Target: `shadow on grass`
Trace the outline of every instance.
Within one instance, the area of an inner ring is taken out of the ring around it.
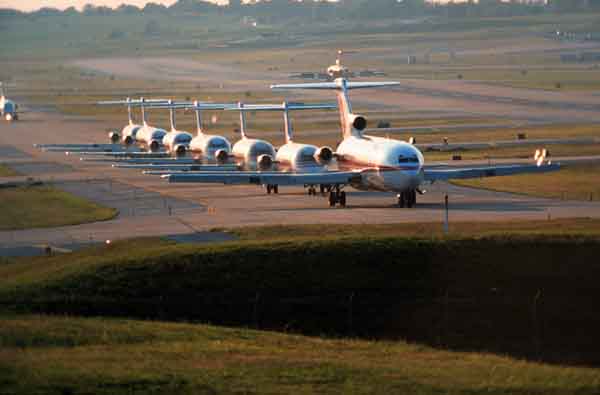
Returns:
[[[598,289],[600,241],[569,238],[553,239],[540,237],[520,239],[493,239],[450,241],[420,241],[396,239],[283,243],[279,245],[225,248],[187,254],[171,253],[144,260],[94,267],[46,284],[0,294],[5,310],[95,316],[116,316],[179,321],[190,321],[320,335],[405,340],[453,350],[489,352],[549,363],[600,366],[600,345],[597,341],[600,325],[597,313]]]

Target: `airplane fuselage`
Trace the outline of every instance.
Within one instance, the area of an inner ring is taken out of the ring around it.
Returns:
[[[274,147],[269,143],[263,140],[248,138],[243,138],[235,143],[232,148],[232,152],[234,159],[242,168],[252,170],[261,170],[261,165],[259,162],[260,159],[266,157],[270,157],[271,161],[275,160],[276,155]]]
[[[167,133],[164,129],[157,128],[149,125],[143,125],[137,132],[136,137],[136,141],[146,146],[152,150],[155,151],[162,146],[162,142],[163,138]]]
[[[286,171],[304,171],[313,169],[316,171],[324,171],[324,166],[317,162],[316,156],[318,149],[316,146],[308,144],[304,144],[293,142],[289,142],[279,147],[275,157],[279,170]]]
[[[17,105],[11,100],[7,100],[3,95],[0,99],[0,113],[3,118],[8,121],[18,120]]]
[[[221,136],[201,133],[193,138],[190,143],[190,150],[193,154],[210,161],[222,161],[227,159],[223,157],[225,153],[228,156],[231,151],[231,144],[227,139]]]
[[[423,166],[424,158],[422,154],[416,147],[403,141],[365,135],[361,137],[351,136],[344,139],[337,148],[338,166],[341,170],[363,170],[361,180],[352,184],[356,189],[385,191],[404,192],[416,189],[424,180]]]
[[[136,143],[137,133],[142,127],[142,125],[141,125],[130,123],[123,128],[121,134],[121,138],[122,142],[126,145],[132,145],[135,141]]]
[[[179,155],[185,154],[188,150],[193,137],[191,134],[185,131],[171,130],[163,136],[162,143],[165,148],[170,152]]]

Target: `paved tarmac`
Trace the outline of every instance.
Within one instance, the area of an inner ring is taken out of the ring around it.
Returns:
[[[135,237],[163,235],[180,236],[184,239],[213,241],[215,236],[205,232],[214,228],[246,226],[250,225],[330,223],[343,224],[419,222],[441,222],[444,217],[444,195],[448,193],[450,200],[450,221],[502,221],[567,217],[600,217],[600,203],[552,200],[457,187],[443,183],[426,186],[427,194],[418,197],[418,206],[413,209],[400,209],[395,206],[396,199],[393,193],[361,192],[349,189],[348,208],[329,208],[325,197],[310,197],[299,187],[281,187],[279,195],[267,195],[261,187],[181,184],[169,184],[160,178],[142,175],[138,170],[115,169],[103,163],[81,162],[77,156],[67,156],[61,153],[42,152],[33,147],[32,143],[86,143],[106,141],[106,128],[113,125],[81,117],[66,117],[58,114],[29,112],[23,121],[11,124],[0,122],[0,163],[8,163],[24,171],[25,175],[11,180],[23,182],[28,176],[49,181],[61,188],[119,210],[118,217],[110,221],[47,229],[35,229],[0,232],[0,254],[10,255],[40,252],[40,246],[48,244],[60,247],[79,246],[97,242]],[[0,183],[10,181],[5,177]]]

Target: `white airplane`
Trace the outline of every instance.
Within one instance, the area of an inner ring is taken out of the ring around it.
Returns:
[[[189,110],[194,110],[196,114],[197,134],[192,140],[190,144],[190,150],[197,159],[205,159],[210,162],[215,162],[221,164],[225,164],[228,160],[231,154],[231,144],[228,139],[222,136],[205,133],[202,123],[202,110],[222,110],[234,106],[233,104],[205,103],[194,101],[192,106],[185,107]]]
[[[289,103],[285,102],[281,104],[248,104],[232,106],[222,104],[196,103],[191,107],[185,108],[194,109],[199,113],[200,109],[213,108],[222,109],[230,111],[253,112],[259,111],[282,111],[284,115],[284,126],[286,141],[277,151],[274,162],[278,170],[283,170],[291,172],[310,171],[321,171],[333,158],[333,151],[328,147],[318,147],[308,144],[302,144],[292,141],[292,128],[289,110],[304,110],[333,109],[337,108],[337,104],[317,104]],[[243,170],[245,166],[241,163],[227,163],[228,153],[215,149],[215,145],[210,140],[215,139],[223,139],[222,137],[201,134],[198,152],[202,153],[207,152],[212,153],[211,157],[216,161],[217,165],[200,165],[196,163],[169,163],[165,160],[148,164],[144,164],[137,160],[130,160],[128,164],[118,164],[114,167],[143,169],[145,174],[161,175],[176,172],[184,172],[188,173],[210,171],[224,171]],[[278,192],[278,185],[266,185],[267,193]],[[312,184],[309,188],[309,193],[317,194]],[[201,125],[200,115],[197,115],[198,124]],[[225,140],[216,140],[220,143],[229,142]]]
[[[559,169],[559,165],[550,163],[544,164],[544,158],[541,154],[534,165],[508,165],[462,168],[429,168],[425,167],[423,154],[413,145],[403,141],[366,135],[362,134],[367,125],[366,117],[353,113],[348,93],[351,89],[374,88],[398,85],[398,82],[350,82],[343,78],[338,78],[333,82],[319,83],[272,85],[271,89],[324,89],[336,91],[343,139],[336,151],[339,170],[309,173],[261,172],[210,172],[199,174],[173,174],[162,176],[170,182],[221,183],[229,184],[328,185],[332,186],[329,196],[329,205],[333,208],[336,204],[346,206],[346,193],[342,189],[347,185],[359,190],[396,191],[399,207],[413,207],[416,203],[416,192],[422,193],[420,187],[422,183],[461,178],[473,178],[553,171]]]
[[[244,111],[244,103],[238,102],[236,109],[240,114],[240,129],[241,139],[236,142],[232,148],[232,156],[234,161],[239,164],[241,168],[249,170],[267,170],[272,169],[276,154],[275,149],[271,143],[263,140],[248,137],[246,131],[246,111]]]
[[[171,129],[166,133],[162,139],[162,144],[169,153],[178,157],[184,157],[190,148],[190,144],[193,138],[192,134],[186,131],[181,130],[177,130],[175,112],[176,109],[184,109],[187,103],[173,102],[171,99],[165,104],[161,104],[151,105],[151,108],[164,108],[169,109],[170,115],[170,121]]]
[[[19,119],[18,110],[18,105],[14,101],[10,100],[6,97],[6,85],[0,82],[0,116],[7,121],[15,121]]]
[[[97,103],[100,105],[126,105],[128,109],[128,113],[129,123],[123,128],[121,136],[116,136],[114,133],[110,135],[111,141],[118,140],[120,137],[125,145],[131,145],[136,142],[153,152],[159,151],[162,146],[162,139],[168,133],[163,129],[149,125],[147,121],[146,108],[161,104],[167,104],[169,100],[157,99],[148,100],[144,98],[137,100],[132,100],[128,97],[126,100],[108,101],[102,101]],[[141,107],[142,123],[141,125],[133,123],[131,111],[131,107]]]
[[[309,71],[299,72],[290,75],[290,78],[299,79],[307,79],[332,81],[338,78],[372,77],[377,76],[385,76],[385,72],[378,70],[371,70],[369,69],[357,71],[350,71],[349,69],[342,65],[342,55],[344,54],[357,53],[354,51],[346,51],[338,50],[335,63],[327,68],[325,72],[313,72]]]
[[[110,144],[95,143],[79,144],[68,143],[60,144],[34,144],[34,146],[43,150],[55,152],[64,151],[67,155],[71,154],[90,155],[99,155],[120,157],[135,156],[143,156],[156,155],[156,152],[143,152],[136,148],[132,147],[137,140],[137,134],[139,130],[143,129],[144,125],[134,123],[132,116],[132,107],[142,107],[142,115],[144,115],[143,106],[149,106],[167,103],[169,101],[162,99],[154,99],[148,100],[127,98],[126,100],[110,101],[101,101],[95,104],[102,105],[126,105],[128,110],[128,124],[122,129],[121,133],[114,131],[109,133]]]
[[[316,172],[323,171],[325,166],[329,165],[333,159],[334,154],[332,149],[326,146],[322,147],[318,147],[314,145],[299,143],[293,141],[293,129],[289,111],[305,110],[336,109],[338,105],[332,104],[314,104],[292,103],[285,101],[281,104],[247,104],[240,108],[228,110],[237,110],[241,112],[272,111],[283,111],[285,144],[279,147],[276,152],[275,161],[278,171],[293,172]],[[266,184],[267,194],[272,191],[278,192],[278,188],[277,184]],[[309,185],[309,194],[317,194],[313,185]],[[321,188],[323,192],[323,185]]]

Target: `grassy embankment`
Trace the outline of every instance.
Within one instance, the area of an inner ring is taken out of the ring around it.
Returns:
[[[452,393],[595,394],[600,387],[600,374],[597,369],[551,366],[491,355],[482,351],[552,362],[598,365],[596,334],[600,324],[594,314],[597,287],[600,222],[588,218],[542,222],[453,224],[450,238],[439,237],[441,224],[357,226],[327,226],[329,236],[323,237],[323,225],[235,229],[242,241],[214,246],[183,245],[156,239],[126,241],[60,256],[14,259],[0,264],[0,381],[10,393],[63,392],[125,393],[156,391],[175,393],[253,392],[268,393]],[[203,325],[130,320],[135,319],[187,320],[311,333],[353,334],[353,339],[314,338],[246,329],[229,329]],[[76,318],[63,315],[124,316],[129,320],[110,318]],[[388,340],[373,341],[355,340],[355,336],[380,337]],[[62,316],[39,316],[31,313],[57,313]]]
[[[537,196],[567,200],[596,201],[600,199],[600,164],[583,164],[567,166],[557,172],[530,175],[526,174],[521,175],[464,180],[451,181],[457,185]]]
[[[19,174],[10,167],[4,164],[1,164],[0,162],[0,177],[11,177],[19,175]]]
[[[103,207],[68,193],[46,186],[29,186],[25,187],[6,188],[0,189],[0,205],[2,209],[2,216],[0,216],[0,230],[10,230],[69,225],[105,220],[112,218],[117,214],[115,209]]]
[[[5,312],[116,316],[176,320],[185,320],[298,331],[315,334],[327,333],[406,340],[458,350],[487,351],[560,363],[599,364],[596,338],[600,323],[593,314],[597,291],[596,280],[599,268],[594,259],[600,251],[600,223],[595,220],[576,220],[478,225],[472,228],[467,224],[458,224],[451,238],[422,238],[431,229],[441,229],[441,224],[335,227],[331,227],[331,237],[314,239],[323,233],[322,226],[237,229],[242,241],[201,247],[156,240],[123,241],[108,247],[97,247],[67,255],[12,260],[0,266],[0,300]],[[533,303],[539,311],[532,316]],[[522,235],[533,229],[534,235]]]
[[[484,354],[442,351],[419,345],[397,342],[314,338],[245,329],[228,329],[202,325],[92,318],[47,317],[49,316],[4,316],[0,330],[0,378],[4,390],[13,393],[89,393],[104,394],[157,392],[175,394],[250,393],[272,394],[289,393],[335,393],[358,394],[376,393],[463,394],[483,393],[494,394],[598,394],[600,374],[596,369],[555,367]]]

